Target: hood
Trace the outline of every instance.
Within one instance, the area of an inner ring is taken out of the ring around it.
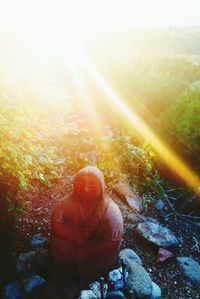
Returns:
[[[92,176],[96,177],[96,178],[99,182],[101,186],[101,197],[104,197],[105,193],[105,183],[104,176],[102,172],[99,168],[92,166],[87,166],[83,168],[78,171],[74,177],[74,181],[78,176],[81,176],[85,174],[88,174]]]

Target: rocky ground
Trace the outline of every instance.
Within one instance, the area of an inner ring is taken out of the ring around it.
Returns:
[[[142,261],[144,267],[154,282],[159,285],[162,291],[162,298],[167,299],[175,298],[180,299],[196,299],[200,298],[200,289],[188,282],[179,269],[175,258],[178,256],[185,256],[190,257],[199,262],[200,262],[199,234],[200,230],[199,227],[188,222],[186,218],[181,218],[173,213],[166,201],[161,209],[155,208],[155,203],[149,204],[148,208],[142,215],[154,218],[173,232],[181,243],[172,250],[174,257],[164,262],[158,262],[158,246],[149,243],[141,238],[136,234],[132,224],[128,219],[128,215],[134,211],[131,208],[119,199],[116,195],[111,193],[112,197],[120,207],[124,218],[124,234],[122,248],[131,248],[138,254]],[[15,279],[15,263],[18,256],[21,252],[25,252],[30,250],[30,241],[33,235],[40,233],[44,236],[49,237],[50,233],[50,219],[53,208],[56,201],[72,189],[72,174],[60,180],[55,181],[51,188],[44,187],[39,187],[38,191],[34,189],[24,192],[25,211],[22,217],[21,222],[16,232],[12,236],[10,241],[7,236],[0,245],[0,287]]]

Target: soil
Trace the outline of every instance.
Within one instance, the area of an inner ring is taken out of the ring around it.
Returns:
[[[14,233],[1,240],[0,247],[0,288],[6,283],[16,279],[15,268],[15,263],[19,253],[30,251],[30,241],[33,235],[40,233],[44,236],[50,237],[50,220],[52,211],[56,202],[61,198],[72,190],[72,185],[73,173],[65,177],[54,182],[51,187],[38,186],[37,190],[33,188],[23,193],[25,206],[25,210],[22,216],[20,224]],[[143,241],[135,234],[131,225],[126,218],[128,214],[133,212],[130,208],[119,199],[115,195],[111,193],[112,198],[117,202],[122,212],[124,220],[124,234],[122,248],[131,248],[139,255],[145,268],[150,275],[153,281],[159,285],[162,291],[162,298],[167,299],[196,299],[200,298],[200,289],[191,285],[183,276],[178,269],[175,258],[170,259],[168,262],[160,263],[157,262],[158,247]],[[188,256],[200,262],[200,250],[198,241],[200,228],[184,219],[177,216],[166,203],[164,211],[157,211],[153,202],[142,214],[156,219],[161,223],[173,231],[181,243],[173,252],[175,256]]]

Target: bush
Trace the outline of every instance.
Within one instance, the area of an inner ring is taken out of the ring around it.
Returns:
[[[166,128],[167,127],[173,137],[173,140],[176,140],[176,146],[180,145],[184,153],[186,153],[189,158],[193,161],[200,167],[200,157],[199,153],[200,145],[200,88],[193,86],[187,90],[182,96],[180,96],[176,103],[162,115],[162,121]]]

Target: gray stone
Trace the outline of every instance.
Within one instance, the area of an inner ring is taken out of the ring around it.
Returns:
[[[187,257],[177,257],[177,260],[179,268],[185,276],[192,284],[196,286],[200,286],[200,264],[191,258]]]
[[[157,210],[162,211],[164,209],[164,205],[165,206],[163,201],[159,199],[156,203],[155,206],[155,207]]]
[[[140,265],[142,265],[142,262],[139,256],[132,250],[127,248],[128,249],[121,250],[119,254],[119,258],[124,258],[125,260],[126,262],[128,258],[130,260],[131,260]]]
[[[28,278],[24,280],[23,281],[24,287],[27,294],[30,295],[34,294],[36,291],[41,290],[44,286],[46,282],[44,278],[38,275],[33,275],[33,276]]]
[[[95,295],[97,298],[101,298],[100,283],[101,282],[96,281],[94,282],[92,282],[89,286],[90,290],[92,290],[92,291]],[[104,297],[106,296],[108,288],[108,286],[105,282],[104,284]]]
[[[157,299],[161,298],[161,290],[159,286],[153,282],[152,283],[153,287],[152,292],[150,299]]]
[[[44,237],[40,234],[36,234],[32,237],[31,241],[31,245],[33,249],[36,249],[42,247],[46,244],[47,240],[48,239]]]
[[[81,291],[81,292],[78,298],[79,299],[97,299],[97,298],[94,293],[90,290],[85,290]]]
[[[13,282],[6,284],[4,288],[3,289],[3,298],[6,299],[23,299],[25,298],[22,290],[18,282]]]
[[[121,266],[119,269],[116,269],[108,273],[110,274],[108,276],[110,284],[110,288],[113,290],[118,290],[123,288],[124,287],[123,274],[122,275],[123,271]],[[128,277],[128,272],[127,275]]]
[[[17,260],[16,265],[16,269],[18,274],[21,279],[25,279],[32,276],[32,275],[36,274],[36,253],[33,251],[29,252],[20,254]]]
[[[135,229],[139,235],[145,239],[146,240],[151,242],[160,247],[167,248],[165,247],[169,247],[173,245],[178,245],[179,242],[175,235],[166,227],[165,227],[156,221],[152,221],[149,219],[148,219],[143,222],[138,223],[137,227]]]
[[[153,287],[151,278],[144,268],[140,265],[134,262],[129,260],[129,270],[128,268],[129,274],[126,285],[126,289],[129,291],[133,291],[134,294],[139,298],[149,298],[152,294]]]

